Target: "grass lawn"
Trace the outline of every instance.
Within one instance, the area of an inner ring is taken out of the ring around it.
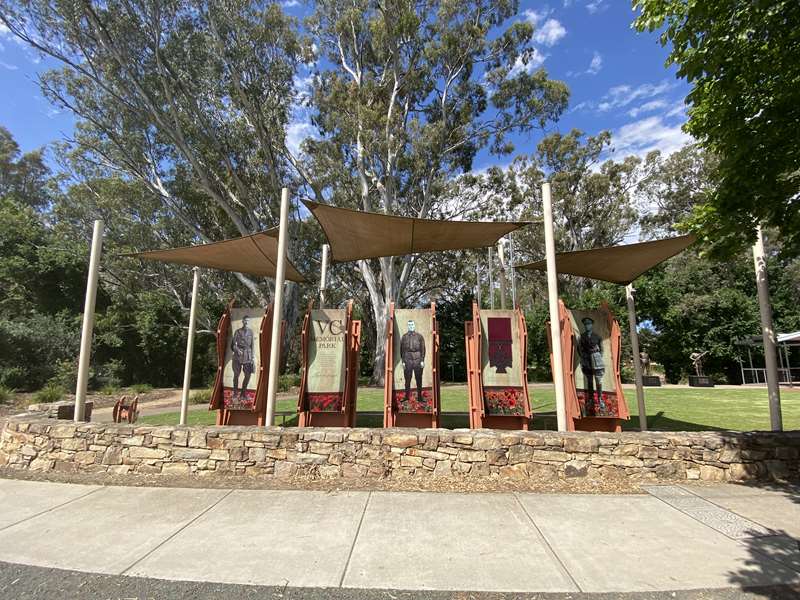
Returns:
[[[723,430],[762,430],[770,427],[766,389],[724,389],[646,388],[645,393],[650,429],[665,431]],[[535,429],[556,429],[555,417],[535,417],[541,413],[555,412],[555,403],[553,389],[531,389],[531,398]],[[784,429],[800,429],[800,391],[783,390],[781,395]],[[467,412],[466,385],[450,386],[446,385],[441,388],[442,412]],[[365,412],[383,412],[383,389],[359,388],[358,409]],[[214,425],[216,416],[216,411],[196,410],[188,413],[188,425]],[[178,423],[178,412],[171,412],[141,417],[140,423],[165,425]],[[638,413],[634,389],[625,389],[626,397],[632,419],[624,424],[625,429],[638,429]],[[442,426],[448,428],[468,427],[468,419],[465,415],[443,416]],[[382,427],[382,416],[359,415],[358,426]],[[276,412],[295,411],[296,399],[278,400]],[[285,425],[294,425],[297,421],[296,414],[285,418]],[[277,416],[276,421],[280,425],[283,417]]]

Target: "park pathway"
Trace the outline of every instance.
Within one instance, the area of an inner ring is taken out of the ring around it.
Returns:
[[[641,495],[555,495],[528,493],[329,492],[282,490],[242,490],[93,486],[0,479],[0,561],[46,568],[164,580],[289,587],[418,590],[460,590],[480,592],[657,592],[693,589],[729,589],[778,584],[800,585],[800,497],[796,488],[719,485],[691,486],[647,486]]]

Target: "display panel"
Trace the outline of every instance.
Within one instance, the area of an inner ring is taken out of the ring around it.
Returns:
[[[480,312],[481,328],[481,353],[484,404],[487,415],[525,415],[525,397],[522,385],[522,363],[521,338],[519,330],[519,318],[514,310],[485,310]]]
[[[396,309],[394,313],[393,352],[393,402],[399,412],[422,413],[433,412],[434,403],[433,394],[433,347],[432,314],[430,309]]]
[[[582,416],[598,416],[619,417],[619,412],[615,380],[616,374],[616,366],[613,360],[611,334],[607,313],[599,310],[570,310],[570,322],[574,339],[572,360],[577,394]]]
[[[231,308],[231,319],[227,339],[223,377],[223,408],[229,410],[253,410],[255,406],[258,371],[260,363],[259,333],[264,310],[259,308]]]
[[[346,375],[346,326],[347,318],[345,309],[322,309],[310,311],[308,356],[307,387],[308,408],[313,412],[337,412],[342,410]]]

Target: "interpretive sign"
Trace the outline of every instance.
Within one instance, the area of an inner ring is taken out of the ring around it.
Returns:
[[[438,424],[439,388],[438,355],[438,334],[435,321],[435,309],[433,305],[430,309],[395,309],[391,307],[387,333],[387,371],[386,384],[387,405],[385,409],[386,420],[392,421],[385,426],[430,426],[434,419]],[[415,415],[422,415],[418,425],[414,419],[407,419],[402,423],[397,422],[399,415]]]
[[[482,310],[473,302],[473,319],[465,323],[465,335],[470,403],[470,427],[477,428],[527,429],[531,414],[527,382],[527,333],[524,317],[519,309],[511,310]]]
[[[360,345],[360,321],[352,321],[352,302],[348,302],[347,309],[308,309],[304,318],[301,336],[303,367],[298,404],[299,426],[355,426],[358,361]]]
[[[565,388],[565,404],[568,430],[621,430],[620,419],[630,418],[622,390],[620,371],[621,332],[618,324],[606,304],[595,310],[570,310],[559,300],[559,312],[563,365],[552,365],[552,369],[561,368],[564,374]]]

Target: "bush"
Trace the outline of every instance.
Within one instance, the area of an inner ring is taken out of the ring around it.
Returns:
[[[34,398],[37,403],[44,404],[55,403],[63,400],[66,395],[66,390],[61,386],[55,383],[50,382],[34,394]]]
[[[122,386],[122,376],[124,372],[124,365],[122,361],[118,359],[112,359],[98,367],[96,376],[93,381],[95,389],[103,390],[110,387],[118,389]]]
[[[0,386],[0,404],[8,404],[13,402],[15,395],[15,390],[1,385]]]
[[[296,373],[290,373],[279,376],[278,385],[278,392],[289,392],[292,388],[300,385],[300,375]]]
[[[29,381],[26,380],[25,372],[22,368],[14,366],[9,366],[0,368],[0,385],[1,385],[7,388],[19,389],[24,387]]]
[[[119,386],[112,383],[104,385],[100,390],[100,393],[105,396],[113,396],[117,394],[120,390]]]
[[[211,397],[211,389],[206,389],[202,390],[195,391],[190,394],[189,401],[190,404],[206,404],[210,403]]]
[[[56,362],[53,376],[50,380],[50,382],[69,390],[75,390],[77,385],[77,380],[78,364],[77,360],[65,359],[61,359]],[[90,380],[95,376],[90,367]]]
[[[145,383],[138,383],[132,385],[130,389],[136,394],[145,394],[153,390],[153,386],[149,384]]]

